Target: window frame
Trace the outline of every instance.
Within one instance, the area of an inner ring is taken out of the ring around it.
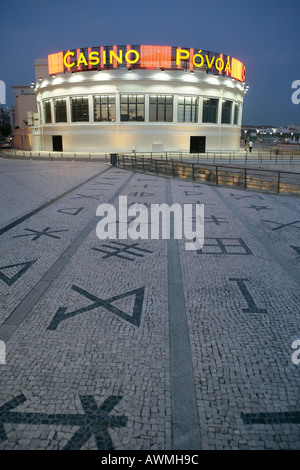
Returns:
[[[149,94],[149,122],[174,122],[174,95],[168,94]],[[155,117],[153,120],[151,116],[153,109]],[[167,103],[167,98],[171,98],[171,103]],[[171,119],[168,119],[169,112],[171,115]],[[168,113],[168,106],[172,107],[171,108]],[[151,103],[151,99],[155,99],[155,101]]]
[[[124,93],[120,95],[120,122],[145,122],[145,95],[141,94]],[[138,108],[142,109],[141,119],[138,120],[139,114]],[[126,108],[127,112],[122,114],[122,108]],[[134,118],[129,119],[131,114]],[[142,97],[142,99],[139,103],[139,101]],[[128,119],[125,118],[127,115]],[[127,97],[127,99],[124,98]]]
[[[112,94],[100,94],[98,95],[93,95],[93,116],[94,122],[116,122],[117,117],[116,114],[116,95]],[[102,111],[106,110],[107,119],[104,119],[103,117],[105,113]],[[99,119],[96,118],[96,113],[99,112]],[[97,111],[95,106],[99,106],[99,110]],[[105,97],[107,100],[107,102],[102,101]],[[101,100],[100,101],[96,102],[97,99]],[[109,101],[112,100],[111,102]]]
[[[230,125],[232,124],[232,116],[233,102],[234,101],[225,99],[223,100],[222,100],[221,119],[221,124],[225,124]],[[229,103],[230,105],[230,107],[224,106],[225,103]],[[228,118],[228,122],[227,120]]]
[[[177,122],[184,123],[198,123],[199,119],[199,98],[198,96],[184,95],[179,95],[177,99]],[[179,120],[179,114],[182,107],[183,107],[183,120]],[[189,120],[186,119],[187,111],[190,106],[190,110],[188,112],[190,116]],[[186,101],[187,99],[191,99],[191,103],[187,103]],[[183,99],[183,103],[179,103],[179,99]],[[194,120],[193,118],[194,115]]]
[[[218,112],[219,108],[220,100],[219,98],[209,97],[203,97],[202,112],[202,123],[209,124],[218,124],[219,119],[218,116]],[[212,101],[212,100],[216,102],[215,106],[212,105],[205,107],[205,101]],[[215,113],[215,120],[211,120],[210,115],[211,117],[212,113]],[[204,117],[205,113],[207,115],[205,120]],[[209,109],[204,109],[207,108]]]
[[[67,99],[65,98],[54,98],[53,101],[54,118],[54,122],[57,123],[67,123],[68,119],[67,114]],[[59,108],[58,106],[57,108],[57,101],[64,102],[65,104],[65,120],[59,119],[57,119],[57,112]]]

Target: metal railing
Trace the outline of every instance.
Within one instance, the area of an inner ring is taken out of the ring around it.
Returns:
[[[102,161],[109,162],[110,158],[109,154],[100,153],[92,152],[70,152],[48,151],[35,151],[15,149],[0,149],[0,157],[4,158],[19,159],[45,160],[66,161]]]
[[[247,189],[247,190],[262,191],[285,194],[300,195],[300,173],[280,170],[272,170],[250,167],[244,167],[232,165],[229,166],[220,164],[207,163],[188,162],[171,159],[160,159],[158,158],[133,155],[124,155],[118,155],[117,165],[122,168],[137,171],[176,178],[181,178],[196,182]]]

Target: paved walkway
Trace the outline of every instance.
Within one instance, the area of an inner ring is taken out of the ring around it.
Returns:
[[[293,342],[300,339],[299,316],[300,246],[300,199],[217,187],[129,172],[98,162],[0,161],[1,252],[0,260],[0,346],[6,346],[5,363],[0,364],[0,449],[100,449],[135,450],[268,449],[300,449],[300,364],[295,363],[300,357],[292,347]],[[100,241],[96,234],[98,204],[107,202],[118,207],[118,195],[128,195],[128,203],[203,203],[205,208],[205,243],[200,251],[186,251],[184,240],[134,240]]]

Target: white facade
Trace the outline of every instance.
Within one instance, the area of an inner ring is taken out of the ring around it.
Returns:
[[[246,90],[243,83],[223,75],[211,75],[198,71],[193,72],[178,70],[130,70],[121,68],[101,71],[85,71],[38,78],[35,88],[40,122],[40,126],[34,128],[31,144],[32,150],[55,150],[53,137],[58,136],[63,151],[107,153],[165,151],[191,151],[191,137],[205,137],[204,141],[205,151],[234,150],[239,149],[243,99]],[[122,121],[120,109],[125,96],[139,96],[143,103],[143,121]],[[171,123],[164,120],[150,121],[150,97],[172,97]],[[95,121],[94,96],[111,97],[115,111],[113,121]],[[75,122],[72,113],[72,98],[88,98],[88,121]],[[205,101],[210,98],[217,99],[217,107],[216,122],[203,122]],[[182,117],[183,98],[194,98],[193,117],[194,122],[180,122],[179,109]],[[62,99],[66,107],[66,122],[56,122],[55,102]],[[223,104],[225,102],[232,102],[229,123],[221,123]],[[45,106],[48,106],[48,116],[46,116]]]

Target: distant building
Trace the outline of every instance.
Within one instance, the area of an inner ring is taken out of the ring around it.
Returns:
[[[300,142],[300,126],[293,124],[289,126],[273,127],[275,126],[265,126],[243,125],[241,127],[241,140],[243,141],[251,139],[252,140],[256,140],[263,143],[296,143]]]
[[[13,131],[13,147],[29,150],[35,146],[33,142],[35,134],[38,133],[39,124],[39,119],[37,111],[37,104],[36,95],[34,89],[34,83],[43,78],[49,77],[48,70],[48,63],[47,59],[36,59],[34,64],[35,70],[35,80],[31,85],[21,86],[14,86],[12,87],[15,97],[15,107],[8,108],[10,115],[10,119]]]

